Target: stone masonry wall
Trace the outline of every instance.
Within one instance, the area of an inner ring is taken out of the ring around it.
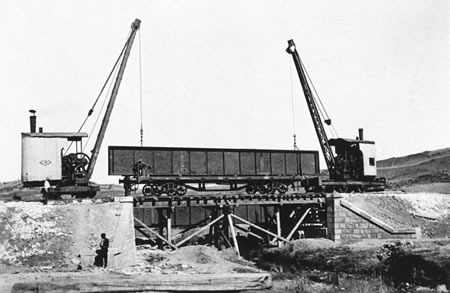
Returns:
[[[421,237],[420,228],[413,228],[395,229],[387,224],[356,207],[347,202],[340,194],[332,194],[327,197],[327,222],[328,238],[334,241],[344,241],[362,239],[416,239]]]

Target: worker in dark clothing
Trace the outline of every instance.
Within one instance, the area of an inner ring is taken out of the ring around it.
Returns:
[[[105,269],[107,266],[108,251],[109,245],[109,239],[107,238],[105,233],[102,233],[101,236],[100,248],[100,252],[99,254],[102,260],[101,264]]]

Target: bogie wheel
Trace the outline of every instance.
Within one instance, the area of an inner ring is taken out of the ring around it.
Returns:
[[[142,192],[144,196],[152,196],[153,194],[153,188],[154,186],[150,184],[146,184],[148,185],[144,185],[142,189]]]
[[[139,184],[132,184],[130,188],[130,191],[135,191],[139,188]]]
[[[268,191],[266,187],[267,186],[265,186],[262,184],[258,186],[258,190],[260,194],[264,194],[268,193]]]
[[[278,183],[270,183],[266,185],[265,186],[265,187],[267,191],[267,193],[272,194],[274,194],[276,191],[278,187]]]
[[[144,195],[145,196],[159,196],[161,194],[160,190],[159,190],[157,185],[153,184],[147,184],[142,188],[142,192]]]
[[[177,185],[176,190],[176,194],[180,196],[181,196],[185,195],[187,191],[187,187],[184,185]]]
[[[165,193],[169,196],[174,196],[176,193],[176,189],[173,187],[175,187],[174,184],[170,183],[163,185],[162,188],[162,193]]]
[[[249,184],[245,189],[248,195],[249,194],[255,194],[257,190],[255,185],[251,184]]]
[[[280,184],[278,188],[277,189],[279,193],[279,194],[283,194],[287,192],[288,191],[288,187],[284,184]]]

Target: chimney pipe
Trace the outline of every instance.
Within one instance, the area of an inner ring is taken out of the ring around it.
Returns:
[[[32,114],[30,117],[30,133],[36,133],[36,114],[35,116],[36,110],[31,109],[31,110],[28,111]]]
[[[358,129],[359,133],[359,140],[364,140],[363,133],[363,128],[360,128]]]
[[[39,127],[39,133],[43,133],[43,127]]]

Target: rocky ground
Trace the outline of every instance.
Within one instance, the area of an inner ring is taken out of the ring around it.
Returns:
[[[310,239],[300,240],[280,248],[262,250],[250,255],[249,261],[237,257],[232,249],[220,251],[208,246],[188,246],[176,251],[162,251],[147,245],[139,246],[137,251],[138,261],[137,265],[120,271],[102,270],[92,267],[86,267],[81,271],[76,271],[75,251],[84,245],[95,248],[98,235],[91,235],[87,244],[77,243],[77,235],[82,232],[82,225],[74,223],[75,215],[89,210],[90,204],[77,203],[45,206],[38,202],[9,201],[0,203],[0,292],[8,291],[15,282],[46,281],[55,277],[84,275],[91,276],[109,274],[180,274],[257,272],[261,270],[272,272],[274,277],[272,292],[390,292],[394,290],[412,290],[412,288],[433,288],[444,285],[449,289],[450,253],[450,244],[449,235],[450,219],[449,215],[450,199],[447,195],[426,193],[409,194],[398,192],[387,192],[375,194],[347,194],[348,201],[395,227],[421,227],[425,239],[418,241],[365,241],[350,243],[337,244],[325,239]],[[402,275],[402,271],[409,272]]]

